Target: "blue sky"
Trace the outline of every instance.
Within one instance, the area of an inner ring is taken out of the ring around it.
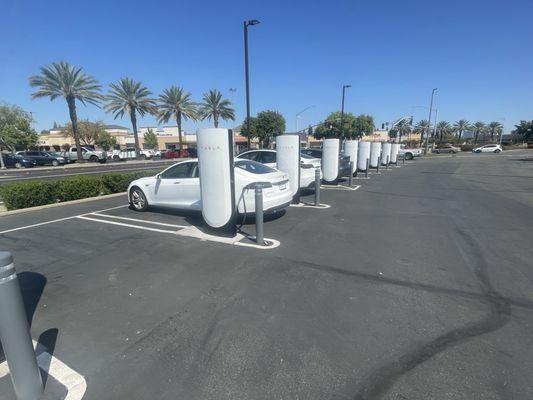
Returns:
[[[461,118],[488,122],[504,118],[507,130],[520,119],[533,119],[533,4],[532,0],[420,1],[229,1],[47,0],[2,0],[0,19],[0,102],[15,103],[34,113],[37,130],[49,128],[53,122],[63,123],[69,119],[66,104],[61,98],[51,102],[47,99],[31,100],[28,76],[37,73],[42,65],[61,60],[80,66],[105,86],[124,75],[141,81],[156,95],[172,84],[181,85],[200,101],[202,93],[212,88],[220,89],[234,104],[239,123],[245,116],[242,20],[256,18],[262,23],[250,28],[251,113],[274,108],[286,116],[288,131],[295,128],[295,113],[311,105],[315,106],[301,115],[300,127],[315,123],[339,108],[342,84],[352,84],[346,96],[346,110],[355,113],[371,113],[378,124],[406,115],[414,115],[415,120],[427,117],[431,88],[439,88],[436,103],[440,119],[454,121]],[[113,122],[112,116],[97,108],[78,106],[79,117]],[[185,127],[189,132],[210,124],[186,122]],[[140,125],[154,124],[154,118],[144,118]],[[129,119],[115,121],[129,127]]]

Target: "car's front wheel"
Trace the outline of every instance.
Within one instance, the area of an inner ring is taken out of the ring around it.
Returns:
[[[59,163],[57,160],[53,160],[52,162],[52,166],[56,167],[57,165],[58,167]]]
[[[20,169],[23,167],[22,164],[23,163],[17,162],[15,164],[15,168]]]
[[[502,151],[499,149],[497,149],[493,152],[495,153],[499,153]]]
[[[99,161],[98,157],[93,155],[93,157],[92,155],[89,159],[90,162],[97,162]]]
[[[404,157],[405,157],[406,160],[412,160],[414,157],[415,156],[411,153],[406,153]]]
[[[481,153],[481,150],[475,150],[475,153]]]
[[[148,202],[144,193],[140,188],[137,187],[133,187],[130,193],[130,205],[133,210],[138,211],[146,211],[148,207]]]

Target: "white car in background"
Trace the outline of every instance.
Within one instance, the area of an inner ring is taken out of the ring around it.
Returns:
[[[131,208],[137,211],[145,211],[150,206],[158,206],[184,210],[201,210],[201,201],[198,159],[191,159],[174,164],[160,173],[152,177],[141,178],[134,181],[128,186],[128,199]],[[265,213],[271,213],[287,208],[292,200],[292,193],[290,189],[288,174],[251,160],[235,158],[234,162],[235,192],[235,198],[238,214],[255,213],[255,194],[252,183],[263,182],[263,207]]]
[[[135,148],[124,148],[126,149],[117,150],[117,149],[107,152],[107,157],[114,161],[122,161],[134,159],[136,158]],[[140,160],[150,159],[154,157],[154,151],[146,149],[140,149]]]
[[[321,160],[307,155],[301,154],[300,175],[300,188],[313,188],[315,180],[315,169],[320,168]],[[276,150],[261,149],[259,150],[248,150],[238,155],[239,158],[243,158],[255,161],[275,169],[277,165],[276,158]],[[322,179],[322,171],[320,176]]]
[[[486,152],[495,153],[499,153],[503,150],[501,146],[498,144],[490,144],[479,147],[473,149],[472,152],[477,153],[488,153]]]

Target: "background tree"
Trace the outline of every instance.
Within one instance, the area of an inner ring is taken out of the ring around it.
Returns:
[[[107,151],[116,147],[118,143],[116,137],[112,136],[109,132],[103,131],[102,133],[98,135],[94,141],[95,145],[100,146],[103,150]]]
[[[341,134],[341,112],[337,111],[329,114],[325,121],[319,124],[315,129],[314,137],[318,139],[327,138],[340,138]],[[353,114],[349,112],[345,112],[343,118],[343,128],[344,133],[347,138],[352,138],[356,136],[356,118]]]
[[[30,86],[39,89],[32,94],[33,99],[44,97],[49,97],[51,101],[59,97],[65,98],[68,106],[74,139],[76,145],[78,162],[84,162],[82,155],[80,142],[78,134],[76,104],[76,100],[80,101],[84,106],[87,103],[98,106],[103,97],[100,92],[102,88],[95,79],[90,76],[83,73],[82,68],[75,67],[66,62],[61,61],[47,66],[40,67],[41,74],[29,77]]]
[[[353,134],[348,137],[352,138],[352,139],[356,138],[360,138],[366,135],[369,135],[373,133],[375,129],[374,119],[371,115],[361,114],[355,117],[354,125]]]
[[[524,141],[529,141],[533,140],[533,120],[529,121],[523,120],[521,120],[519,124],[515,125],[514,135],[515,135],[519,137]]]
[[[440,141],[442,141],[444,137],[450,135],[452,132],[452,128],[451,124],[447,121],[443,120],[443,121],[438,122],[436,127],[437,131],[437,135],[439,136]]]
[[[477,144],[478,138],[481,132],[482,133],[484,131],[485,127],[485,123],[481,122],[482,121],[477,121],[470,127],[473,129],[474,133],[474,144]]]
[[[406,119],[402,119],[397,125],[396,123],[395,130],[398,132],[399,138],[400,143],[401,141],[402,136],[405,136],[412,132],[412,124],[411,120]]]
[[[19,107],[15,105],[0,105],[0,150],[8,150],[12,152],[16,150],[24,150],[35,147],[38,137],[37,133],[31,126],[33,120],[30,114]]]
[[[182,138],[182,119],[186,120],[189,119],[196,120],[198,115],[198,105],[192,101],[190,93],[184,91],[181,87],[171,86],[171,87],[163,91],[158,100],[158,113],[157,115],[159,123],[167,123],[172,117],[175,119],[178,126],[179,136],[179,146],[180,154],[183,147]]]
[[[307,131],[307,135],[309,136],[313,136],[313,127],[310,125],[309,124]]]
[[[260,141],[262,147],[267,147],[270,145],[272,138],[281,134],[285,132],[286,126],[286,122],[283,116],[279,112],[272,110],[267,110],[261,112],[257,114],[255,126],[256,133],[257,137]]]
[[[231,101],[222,97],[222,93],[215,89],[203,94],[202,102],[199,106],[199,115],[202,120],[206,119],[210,120],[213,119],[214,126],[218,129],[219,119],[228,120],[235,120],[234,109],[230,106],[232,105]]]
[[[157,136],[154,131],[150,128],[144,134],[144,144],[146,148],[150,149],[154,149],[158,147],[158,141]],[[181,148],[181,143],[180,145],[180,150]]]
[[[421,120],[415,125],[413,129],[415,133],[419,133],[420,134],[420,138],[419,145],[422,146],[423,138],[424,138],[424,134],[429,132],[430,124],[428,120]]]
[[[488,123],[488,127],[490,134],[490,138],[492,142],[494,140],[494,136],[497,135],[499,136],[502,133],[503,129],[503,125],[499,122],[495,121]]]
[[[258,137],[257,130],[257,118],[252,116],[251,116],[249,120],[249,125],[248,123],[248,117],[247,119],[246,117],[241,126],[241,130],[240,134],[246,137],[250,136],[251,139],[256,138]],[[249,126],[250,132],[248,132],[248,126]]]
[[[78,135],[79,141],[84,145],[90,145],[94,144],[98,137],[104,133],[106,133],[105,129],[105,125],[101,122],[92,122],[88,120],[81,120],[77,122]],[[74,132],[73,127],[71,123],[67,123],[65,127],[62,130],[65,136],[74,137]]]
[[[470,125],[469,121],[462,119],[454,123],[453,130],[458,133],[458,141],[457,139],[458,144],[460,144],[462,136],[465,131],[469,129]]]

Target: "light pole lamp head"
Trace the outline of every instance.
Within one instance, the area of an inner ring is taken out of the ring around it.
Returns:
[[[350,88],[353,86],[349,85],[343,85],[343,88]]]
[[[260,21],[256,19],[246,20],[246,25],[250,26],[251,25],[256,25],[260,23]]]

